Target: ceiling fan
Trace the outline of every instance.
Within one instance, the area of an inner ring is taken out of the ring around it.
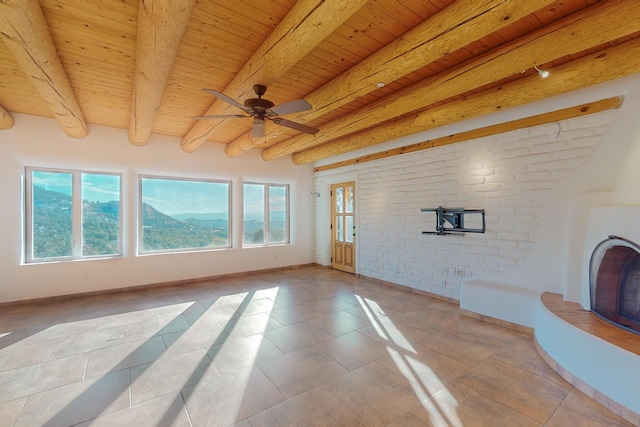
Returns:
[[[319,129],[278,117],[281,115],[295,113],[311,109],[312,107],[308,102],[303,99],[298,99],[281,104],[275,105],[272,101],[262,98],[267,88],[263,85],[254,85],[253,88],[259,98],[250,98],[245,100],[243,105],[223,93],[210,89],[203,89],[203,90],[219,99],[239,108],[244,111],[247,115],[240,114],[201,116],[195,116],[194,119],[202,120],[213,119],[242,118],[253,117],[252,136],[258,138],[265,135],[265,119],[270,120],[279,125],[314,135],[319,131]]]

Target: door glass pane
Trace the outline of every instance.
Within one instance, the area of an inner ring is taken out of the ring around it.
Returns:
[[[287,187],[283,186],[269,186],[269,243],[286,243],[288,240],[286,223],[287,225]]]
[[[345,202],[346,206],[345,212],[348,213],[353,213],[353,201],[354,203],[353,194],[354,196],[353,188],[352,186],[348,186],[347,188],[346,186],[346,198]]]
[[[346,242],[351,243],[353,242],[353,216],[347,216],[345,217],[346,223],[345,231],[346,235]]]
[[[343,217],[341,216],[336,216],[335,220],[336,224],[336,240],[340,242],[344,242],[344,236]]]
[[[336,212],[339,213],[343,213],[344,211],[344,188],[340,187],[336,189]]]
[[[82,204],[82,256],[119,254],[120,208],[120,176],[83,173],[81,182]]]
[[[71,173],[32,171],[32,231],[33,249],[32,258],[36,259],[72,256],[72,199],[73,177]]]
[[[251,184],[245,183],[243,187],[244,191],[243,226],[243,245],[263,245],[265,241],[264,229],[265,217],[265,185],[261,184]]]

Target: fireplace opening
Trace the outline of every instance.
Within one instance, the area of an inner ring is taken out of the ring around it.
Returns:
[[[606,320],[633,332],[640,334],[640,246],[632,241],[616,236],[610,236],[605,240],[599,243],[593,251],[590,262],[590,276],[591,308],[593,312]]]

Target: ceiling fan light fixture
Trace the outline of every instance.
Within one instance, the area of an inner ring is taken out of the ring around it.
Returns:
[[[534,69],[538,72],[541,77],[541,78],[546,79],[550,75],[549,71],[545,70],[542,70],[536,66],[534,66]]]

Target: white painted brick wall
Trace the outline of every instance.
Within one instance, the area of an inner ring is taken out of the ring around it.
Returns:
[[[458,299],[462,281],[513,271],[531,255],[535,246],[543,212],[548,203],[551,190],[562,179],[588,160],[603,139],[613,117],[611,111],[599,114],[502,134],[341,168],[317,173],[316,188],[334,173],[356,173],[357,243],[357,270],[359,274]],[[434,217],[420,212],[420,208],[434,208],[440,206],[486,210],[486,234],[467,234],[463,236],[442,236],[422,235],[421,231],[435,231]],[[317,239],[320,245],[326,245],[326,239]],[[326,212],[317,210],[317,214],[326,216]]]

